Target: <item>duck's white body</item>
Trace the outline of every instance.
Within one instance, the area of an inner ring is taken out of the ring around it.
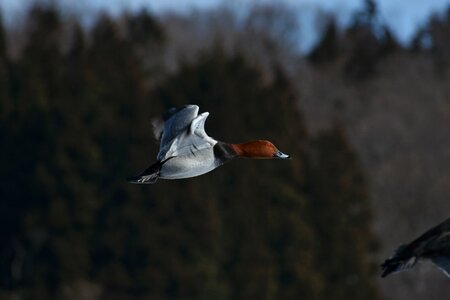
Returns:
[[[177,179],[188,178],[197,176],[202,175],[211,171],[221,164],[217,162],[212,149],[205,149],[195,153],[181,156],[174,157],[170,159],[162,165],[160,172],[160,178],[167,179]]]

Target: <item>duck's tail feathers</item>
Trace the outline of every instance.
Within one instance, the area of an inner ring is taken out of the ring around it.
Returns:
[[[144,171],[140,174],[136,176],[133,176],[127,179],[129,183],[138,184],[151,184],[155,183],[158,179],[160,175],[160,171],[162,164],[161,162],[157,162],[149,167]]]
[[[409,255],[405,255],[405,251],[406,245],[402,245],[395,251],[394,255],[389,258],[381,265],[382,271],[381,277],[385,277],[392,273],[396,273],[398,272],[405,271],[412,268],[416,264],[417,260],[416,256]]]

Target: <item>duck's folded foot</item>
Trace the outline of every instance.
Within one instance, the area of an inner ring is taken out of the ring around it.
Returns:
[[[157,162],[151,166],[146,169],[145,171],[138,175],[127,178],[128,183],[141,184],[152,184],[156,182],[160,176],[161,162]]]

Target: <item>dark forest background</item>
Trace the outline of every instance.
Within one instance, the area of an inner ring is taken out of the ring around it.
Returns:
[[[22,26],[0,29],[0,299],[424,299],[440,299],[449,292],[448,279],[430,265],[423,264],[413,272],[378,281],[378,266],[400,242],[408,241],[450,214],[450,78],[450,10],[444,17],[431,19],[408,48],[400,45],[388,29],[376,23],[376,8],[369,0],[365,10],[355,15],[351,27],[340,31],[331,15],[322,16],[323,35],[317,46],[307,55],[297,53],[293,13],[283,7],[257,6],[242,20],[227,8],[184,16],[176,15],[155,16],[145,11],[113,18],[103,14],[91,28],[83,28],[77,19],[63,14],[50,6],[35,6]],[[151,186],[130,185],[124,179],[150,165],[159,149],[151,134],[151,118],[160,116],[169,107],[192,103],[211,113],[205,128],[212,137],[232,143],[258,138],[269,139],[294,158],[289,161],[234,161],[207,175],[186,180],[159,182]]]

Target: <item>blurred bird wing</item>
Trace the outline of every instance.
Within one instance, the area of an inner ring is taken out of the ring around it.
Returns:
[[[164,144],[170,141],[183,132],[191,123],[193,119],[197,117],[199,109],[198,105],[186,105],[180,108],[172,108],[167,111],[163,117],[163,119],[154,119],[152,122],[153,128],[153,132],[156,138],[161,140]]]
[[[152,120],[152,129],[154,136],[157,141],[159,141],[163,138],[162,137],[164,126],[164,121],[160,118],[155,118],[153,119]]]
[[[207,135],[204,129],[204,125],[209,113],[205,112],[198,116],[193,119],[188,129],[185,130],[179,135],[170,142],[167,146],[167,152],[166,150],[160,158],[159,154],[157,158],[163,160],[173,156],[196,155],[199,151],[211,148],[218,142]]]
[[[177,109],[175,108],[170,109],[165,115],[162,121],[157,119],[152,121],[153,127],[153,131],[156,138],[160,140],[160,149],[156,159],[163,160],[167,155],[171,148],[176,147],[177,140],[183,133],[183,132],[187,131],[192,121],[197,117],[199,109],[198,105],[187,105]]]
[[[436,256],[438,257],[434,257],[431,259],[438,267],[440,269],[444,272],[446,276],[450,278],[450,256]]]

